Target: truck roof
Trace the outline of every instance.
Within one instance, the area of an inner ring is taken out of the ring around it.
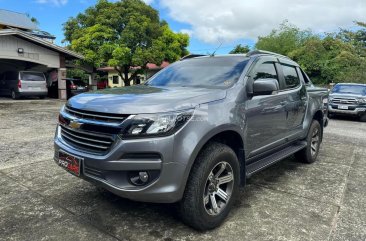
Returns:
[[[211,57],[230,57],[237,56],[251,58],[249,57],[260,56],[266,56],[270,55],[275,57],[280,58],[287,61],[295,62],[288,57],[280,54],[268,51],[260,50],[254,50],[244,54],[232,54],[214,55],[196,54],[190,54],[181,58],[181,60],[184,60],[192,58]]]

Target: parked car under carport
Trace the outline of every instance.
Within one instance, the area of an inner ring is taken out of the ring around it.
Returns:
[[[86,83],[79,79],[71,78],[66,78],[65,81],[66,79],[67,97],[68,99],[74,96],[88,91],[89,89],[88,85]]]

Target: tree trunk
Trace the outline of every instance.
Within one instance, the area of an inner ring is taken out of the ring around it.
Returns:
[[[130,86],[130,79],[128,75],[129,75],[130,66],[125,65],[123,68],[124,76],[124,81],[123,79],[125,86]]]

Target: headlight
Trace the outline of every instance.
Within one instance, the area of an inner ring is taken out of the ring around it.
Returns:
[[[357,100],[359,101],[357,102],[362,103],[366,103],[366,98],[361,98]]]
[[[157,114],[142,114],[136,115],[131,118],[127,119],[123,124],[121,134],[122,138],[135,138],[144,137],[161,136],[165,136],[173,134],[189,120],[193,114],[193,110],[187,110],[187,111],[167,113]]]

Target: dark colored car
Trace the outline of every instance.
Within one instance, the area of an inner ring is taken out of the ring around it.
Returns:
[[[56,163],[71,173],[95,184],[101,186],[122,197],[145,202],[178,203],[182,220],[187,224],[199,230],[212,229],[221,224],[229,213],[240,187],[245,185],[247,178],[269,166],[293,154],[300,160],[310,164],[316,160],[323,137],[323,129],[327,124],[327,109],[322,106],[327,101],[328,91],[313,86],[310,80],[295,62],[284,56],[269,52],[256,51],[243,55],[208,56],[187,58],[170,65],[156,74],[144,85],[107,89],[72,97],[61,110],[54,140]]]
[[[330,118],[335,115],[343,115],[360,117],[360,121],[366,121],[366,84],[342,83],[335,85],[331,91],[329,98],[328,108]]]
[[[82,93],[90,91],[89,90],[88,85],[84,82],[82,80],[70,78],[67,78],[66,80],[67,90],[67,94],[68,98],[70,98],[74,96]]]

